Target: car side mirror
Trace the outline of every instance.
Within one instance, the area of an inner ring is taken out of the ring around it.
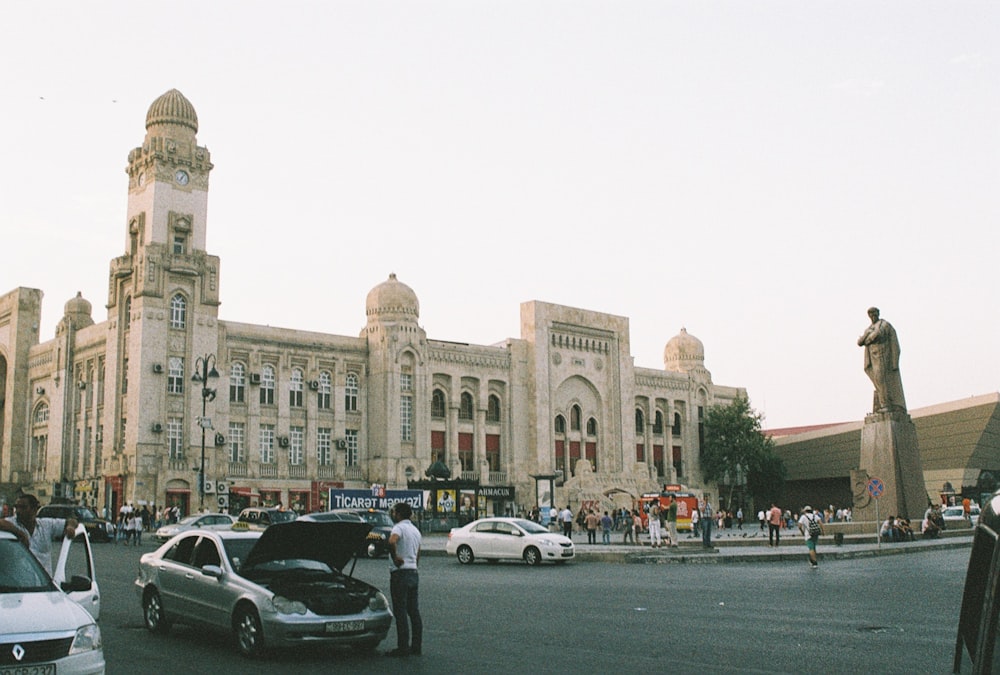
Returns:
[[[223,576],[223,572],[222,568],[218,565],[205,565],[200,569],[203,575],[219,579]]]
[[[92,580],[86,576],[78,575],[74,575],[70,580],[62,582],[61,586],[61,590],[66,593],[75,592],[82,592],[90,590],[92,586]]]

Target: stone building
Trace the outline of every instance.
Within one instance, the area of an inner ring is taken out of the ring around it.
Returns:
[[[106,320],[95,323],[91,303],[79,296],[68,301],[54,338],[40,343],[38,330],[43,292],[19,287],[0,298],[0,479],[9,490],[33,491],[44,501],[71,500],[114,511],[124,502],[179,505],[183,511],[280,503],[304,511],[323,509],[329,488],[407,487],[439,459],[455,476],[480,486],[504,487],[481,492],[479,505],[490,513],[534,506],[548,475],[557,503],[623,500],[674,481],[707,491],[698,472],[700,421],[706,407],[747,395],[743,389],[713,385],[701,342],[683,330],[666,344],[663,370],[638,368],[632,363],[628,318],[534,301],[522,304],[520,336],[492,345],[461,344],[430,339],[419,323],[418,295],[393,275],[367,293],[365,327],[356,338],[220,320],[221,260],[205,249],[211,154],[197,143],[198,117],[190,102],[174,89],[155,100],[147,113],[145,140],[128,154],[128,201],[123,254],[110,261]]]

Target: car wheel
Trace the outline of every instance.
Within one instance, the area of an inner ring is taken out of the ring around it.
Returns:
[[[468,545],[463,545],[458,548],[457,553],[458,561],[462,564],[471,564],[474,560],[474,555],[472,550]]]
[[[531,566],[536,566],[540,564],[542,559],[540,552],[535,546],[529,546],[524,552],[523,557],[526,563]]]
[[[167,632],[170,627],[170,622],[166,619],[163,607],[161,596],[156,589],[150,588],[145,593],[143,597],[143,608],[144,622],[146,627],[150,632],[162,634]]]
[[[252,607],[242,606],[237,608],[233,620],[233,628],[237,646],[241,654],[249,658],[258,658],[264,653],[264,641],[260,619],[256,610]]]

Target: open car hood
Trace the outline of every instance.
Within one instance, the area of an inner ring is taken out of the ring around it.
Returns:
[[[320,561],[333,569],[340,570],[349,562],[361,545],[372,526],[365,522],[348,522],[338,521],[316,522],[293,521],[269,526],[250,551],[242,567],[245,570],[262,563],[290,559],[306,559]]]

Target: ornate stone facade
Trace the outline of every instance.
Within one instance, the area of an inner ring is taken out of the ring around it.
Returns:
[[[179,503],[184,511],[229,501],[231,507],[279,501],[307,511],[325,507],[324,493],[331,487],[362,488],[374,483],[402,489],[439,458],[457,478],[514,487],[514,503],[489,502],[488,512],[534,507],[538,493],[535,476],[553,476],[557,504],[623,500],[675,481],[709,492],[698,471],[701,416],[706,407],[747,395],[743,389],[713,385],[700,341],[683,331],[666,345],[663,370],[634,367],[627,318],[540,302],[521,305],[520,336],[495,345],[468,345],[430,339],[420,325],[417,294],[392,274],[366,297],[366,327],[356,338],[224,321],[218,317],[222,281],[220,259],[205,250],[210,156],[196,141],[197,116],[192,105],[174,89],[150,106],[143,145],[130,152],[125,254],[111,260],[106,321],[94,323],[87,300],[72,298],[53,340],[38,342],[41,290],[19,288],[0,298],[0,390],[4,395],[0,432],[0,480],[50,499],[69,499],[115,510],[121,502]],[[209,491],[202,495],[198,478],[203,462]],[[195,372],[209,373],[208,383],[191,381]],[[205,358],[219,376],[215,378],[198,361]]]

